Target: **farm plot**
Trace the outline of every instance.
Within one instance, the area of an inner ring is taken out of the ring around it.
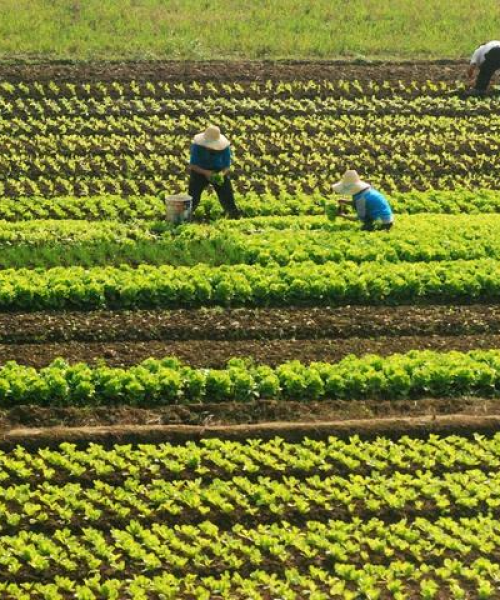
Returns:
[[[498,594],[500,436],[492,433],[500,407],[500,276],[499,97],[464,99],[445,65],[442,80],[425,80],[438,67],[370,67],[236,66],[229,79],[216,64],[203,69],[172,64],[171,69],[112,65],[107,72],[89,67],[0,67],[0,244],[0,563],[0,597],[9,600],[58,600],[275,599],[496,598]],[[231,137],[235,152],[234,184],[244,219],[224,220],[216,199],[205,197],[194,222],[175,229],[165,222],[162,194],[185,190],[189,140],[212,119]],[[368,233],[331,216],[331,184],[348,167],[358,167],[368,179],[389,193],[398,219],[393,231]],[[144,431],[197,436],[187,443],[144,444]],[[336,421],[350,433],[360,419],[365,436],[326,437],[327,422]],[[288,421],[295,434],[286,441],[274,437],[281,424],[267,421]],[[387,416],[401,425],[376,439],[374,425],[388,427]],[[266,441],[250,436],[250,424],[267,428]],[[433,428],[441,435],[416,434],[417,423]],[[312,440],[295,421],[309,421]],[[99,431],[104,444],[87,443]],[[79,444],[55,444],[71,435]],[[126,446],[124,430],[135,442]]]
[[[49,68],[1,66],[4,78],[0,86],[0,311],[0,362],[3,366],[2,426],[83,422],[72,408],[79,404],[92,422],[203,421],[207,415],[219,422],[286,418],[287,404],[291,418],[340,418],[402,413],[451,412],[478,414],[496,410],[496,374],[489,372],[484,382],[473,352],[484,351],[489,361],[499,345],[500,247],[498,243],[500,196],[495,170],[500,148],[499,98],[465,99],[451,77],[457,65],[365,67],[317,65],[236,65],[230,78],[215,63],[204,69],[174,64],[157,69],[69,67]],[[221,209],[212,195],[205,198],[197,213],[198,222],[173,230],[164,220],[162,193],[185,190],[189,140],[211,120],[218,122],[231,139],[235,152],[234,184],[244,219],[232,223],[221,218]],[[325,218],[332,199],[330,185],[346,167],[361,165],[364,176],[388,192],[397,215],[397,227],[390,235],[362,233],[354,226]],[[405,363],[413,350],[429,369],[445,370],[425,385],[404,369],[404,381],[358,380],[349,371],[373,367],[369,353],[379,365]],[[334,389],[332,372],[347,366]],[[462,365],[463,382],[451,367],[456,360]],[[238,417],[230,406],[235,401],[245,402]]]
[[[175,191],[184,188],[188,145],[193,133],[204,128],[208,120],[216,120],[231,137],[235,151],[235,186],[240,193],[303,194],[329,194],[331,182],[352,160],[364,166],[365,176],[388,191],[405,191],[414,189],[471,187],[498,188],[494,173],[498,158],[499,98],[465,99],[448,95],[454,87],[446,82],[307,81],[285,82],[271,81],[249,83],[173,82],[108,82],[73,83],[63,82],[3,82],[0,86],[0,149],[1,194],[6,197],[43,196],[156,195],[163,190]]]
[[[81,448],[71,444],[31,452],[21,447],[0,454],[0,502],[3,507],[0,517],[0,592],[6,600],[138,598],[145,600],[188,598],[281,598],[285,599],[370,598],[495,598],[500,570],[495,559],[499,542],[498,512],[500,503],[498,477],[500,438],[476,435],[470,438],[459,436],[391,439],[380,437],[373,441],[334,438],[289,443],[277,438],[264,442],[256,439],[239,442],[215,439],[181,445],[117,445],[110,449],[96,444]]]

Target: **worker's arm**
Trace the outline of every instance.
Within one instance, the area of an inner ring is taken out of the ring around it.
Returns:
[[[468,80],[470,85],[473,85],[473,81],[476,71],[479,67],[480,54],[481,50],[481,46],[476,49],[471,58],[469,66],[467,73]]]
[[[357,218],[360,220],[364,220],[367,216],[367,212],[366,199],[363,197],[356,199],[355,205],[357,214]]]
[[[202,168],[199,164],[201,162],[200,158],[200,149],[198,145],[192,143],[190,154],[190,160],[189,169],[194,172],[200,174],[204,176],[208,179],[212,175],[213,171],[206,169]]]
[[[471,86],[475,81],[476,70],[477,68],[475,64],[471,64],[468,69],[467,74],[468,81]]]
[[[352,200],[340,199],[339,198],[338,203],[342,205],[351,206],[352,204]]]

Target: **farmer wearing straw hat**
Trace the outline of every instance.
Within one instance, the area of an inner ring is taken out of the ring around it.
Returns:
[[[193,199],[193,211],[198,207],[201,198],[201,194],[208,185],[212,184],[225,211],[231,218],[239,218],[240,213],[235,203],[234,195],[229,174],[231,163],[231,156],[230,143],[226,137],[222,135],[218,127],[210,125],[205,131],[195,136],[191,145],[189,194]]]
[[[392,228],[394,221],[394,215],[387,199],[367,182],[363,181],[355,170],[348,170],[344,174],[341,180],[333,186],[333,191],[339,194],[352,196],[352,201],[344,200],[339,200],[339,210],[338,215],[348,220],[360,220],[363,224],[362,229],[366,231],[374,231],[376,222],[380,222],[376,229],[389,230]],[[357,217],[344,214],[342,209],[345,205],[353,207],[357,213]]]

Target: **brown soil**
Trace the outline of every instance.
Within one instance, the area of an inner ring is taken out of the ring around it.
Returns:
[[[249,340],[363,338],[372,338],[380,336],[407,336],[500,334],[500,305],[444,306],[431,306],[364,307],[360,306],[272,309],[214,309],[159,311],[139,311],[51,312],[20,314],[0,314],[0,343],[39,343],[76,341],[84,342],[203,340]]]
[[[163,426],[142,426],[94,427],[90,426],[70,428],[62,427],[30,429],[14,429],[3,434],[0,438],[0,448],[8,450],[20,444],[29,449],[45,446],[55,446],[63,442],[71,442],[83,445],[93,442],[108,446],[116,444],[141,443],[184,443],[188,441],[198,441],[204,438],[214,437],[222,439],[245,440],[250,438],[271,439],[278,436],[287,441],[299,441],[306,437],[316,439],[325,439],[331,436],[346,438],[356,435],[368,439],[383,435],[395,439],[402,436],[425,437],[431,434],[450,435],[454,434],[468,436],[475,433],[490,434],[498,433],[500,427],[500,414],[484,416],[461,415],[408,417],[336,421],[320,421],[311,423],[293,422],[280,422],[238,425],[234,426],[191,426],[183,425]]]
[[[166,342],[148,342],[82,343],[78,342],[43,344],[0,345],[0,364],[13,360],[21,364],[38,368],[45,367],[57,358],[61,357],[72,363],[77,362],[95,363],[102,362],[115,367],[129,367],[149,358],[163,358],[167,356],[175,356],[188,365],[198,368],[224,368],[231,358],[250,357],[259,363],[276,366],[290,360],[299,360],[306,364],[314,361],[327,362],[336,362],[350,354],[360,355],[374,353],[384,356],[413,350],[458,351],[468,352],[472,350],[500,348],[500,335],[482,335],[478,336],[417,336],[383,337],[374,339],[364,338],[307,340],[231,341],[209,341],[205,340]]]
[[[72,428],[114,426],[135,426],[146,427],[166,425],[223,426],[256,424],[264,422],[294,422],[321,423],[327,421],[341,421],[353,419],[370,421],[387,417],[402,418],[457,414],[472,416],[500,415],[500,399],[490,398],[461,397],[455,398],[404,400],[344,400],[313,402],[299,402],[276,400],[258,401],[250,403],[229,403],[167,406],[153,409],[147,409],[128,406],[87,408],[71,407],[52,407],[20,406],[0,412],[0,430],[6,432],[19,428],[67,427]]]
[[[10,81],[132,81],[154,81],[158,80],[193,81],[249,81],[275,79],[286,81],[320,79],[396,80],[417,81],[437,80],[453,82],[460,78],[464,65],[463,61],[442,60],[436,61],[393,62],[374,62],[359,64],[349,61],[211,61],[204,62],[184,61],[148,61],[76,63],[52,62],[0,64],[0,79]]]

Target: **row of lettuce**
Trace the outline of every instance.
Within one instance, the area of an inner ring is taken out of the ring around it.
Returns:
[[[120,518],[145,523],[154,514],[154,521],[170,528],[185,520],[193,524],[208,519],[223,526],[250,521],[264,523],[274,520],[292,521],[315,518],[323,521],[379,518],[383,521],[393,518],[396,511],[415,520],[428,515],[454,517],[470,515],[472,511],[494,517],[497,524],[500,511],[499,470],[485,472],[480,469],[460,471],[401,473],[397,471],[387,475],[374,471],[367,475],[316,475],[300,478],[286,472],[274,477],[234,473],[231,480],[208,476],[203,478],[164,480],[160,477],[144,482],[138,474],[123,481],[119,475],[113,480],[74,481],[55,484],[45,481],[38,486],[25,482],[8,486],[4,484],[0,490],[0,501],[5,507],[0,516],[0,533],[6,535],[32,529],[49,534],[63,527],[78,529],[81,525],[119,522]],[[414,559],[428,548],[417,546],[418,537],[408,532],[414,544],[403,549]],[[2,546],[2,535],[0,535],[0,556],[9,555],[8,549]],[[337,554],[338,558],[347,560],[349,552]],[[474,536],[474,542],[482,547],[485,542]],[[464,547],[470,546],[469,540],[462,540]],[[494,535],[498,541],[498,529]]]
[[[392,399],[454,396],[458,395],[497,396],[500,390],[500,350],[439,353],[428,351],[417,351],[389,356],[367,355],[359,358],[351,355],[337,363],[312,363],[306,366],[298,361],[285,363],[275,368],[253,364],[243,359],[232,359],[225,369],[196,369],[183,365],[175,358],[149,359],[128,369],[113,368],[103,365],[92,367],[83,363],[70,365],[60,358],[41,371],[9,361],[0,370],[0,406],[7,407],[25,404],[48,406],[118,405],[125,404],[150,407],[175,404],[204,402],[213,403],[230,401],[247,402],[265,398],[301,401],[329,399],[353,399],[376,398]]]
[[[157,182],[153,186],[155,193],[146,190],[141,194],[122,196],[120,191],[114,194],[108,194],[104,191],[87,197],[68,195],[46,198],[41,195],[23,196],[16,198],[0,197],[0,220],[11,221],[27,221],[43,219],[61,219],[130,221],[143,220],[164,220],[166,216],[165,198],[165,186]],[[500,192],[494,189],[480,189],[471,190],[461,189],[455,191],[445,190],[411,191],[403,193],[395,192],[388,197],[397,214],[479,214],[500,212]],[[335,201],[331,194],[277,194],[248,192],[237,198],[238,204],[246,218],[272,216],[280,217],[293,216],[325,215],[325,206]],[[222,215],[222,210],[214,194],[205,196],[196,213],[198,219],[218,220]],[[110,187],[114,183],[110,179]]]
[[[500,261],[492,259],[414,263],[367,262],[360,264],[348,261],[318,265],[311,262],[295,263],[285,266],[240,265],[213,267],[201,264],[191,267],[153,266],[148,265],[112,267],[59,267],[51,269],[7,269],[0,272],[0,311],[20,310],[31,311],[51,309],[75,309],[86,310],[102,308],[119,309],[207,307],[212,306],[256,307],[263,306],[380,305],[416,303],[455,302],[465,304],[476,302],[496,302],[500,296]]]
[[[126,99],[118,97],[103,99],[16,100],[0,99],[0,134],[2,141],[0,195],[15,198],[26,195],[50,197],[67,194],[86,196],[105,194],[130,195],[156,194],[167,188],[172,193],[187,188],[186,167],[192,135],[203,129],[215,113],[222,130],[230,136],[234,152],[234,185],[238,193],[307,194],[330,193],[332,184],[350,163],[363,164],[363,176],[386,191],[438,188],[442,189],[498,187],[495,172],[498,166],[499,146],[495,132],[498,126],[498,98],[477,100],[442,97],[409,98],[404,96],[347,98],[330,97],[317,90],[311,97],[220,98],[216,96],[199,99],[160,98]]]
[[[50,482],[63,484],[77,479],[79,484],[95,480],[118,483],[137,477],[143,482],[159,479],[165,481],[201,478],[226,480],[244,472],[246,476],[269,476],[279,479],[283,473],[291,473],[300,478],[319,474],[323,477],[342,474],[365,475],[375,472],[388,478],[393,472],[414,474],[418,471],[438,472],[497,471],[500,464],[500,432],[491,436],[476,434],[470,437],[455,435],[444,436],[432,434],[423,438],[405,436],[395,439],[380,436],[375,439],[362,439],[356,435],[346,439],[330,436],[327,440],[305,438],[299,442],[288,442],[279,437],[266,440],[255,438],[244,441],[216,438],[205,438],[187,443],[132,444],[116,444],[111,448],[96,444],[81,446],[66,442],[54,448],[41,447],[33,451],[19,445],[13,451],[0,451],[0,479],[5,489],[35,480],[41,485]],[[22,487],[17,487],[21,494],[15,498],[23,505]]]
[[[397,228],[389,235],[371,235],[344,221],[329,222],[325,217],[263,217],[234,222],[220,221],[213,225],[188,225],[176,229],[163,222],[139,222],[131,223],[97,221],[90,228],[85,221],[30,221],[14,223],[0,223],[0,268],[75,266],[109,266],[149,264],[158,265],[188,266],[202,263],[208,265],[285,265],[310,261],[317,264],[348,261],[357,263],[376,262],[425,262],[500,258],[500,215],[429,215],[425,217],[399,215]]]
[[[318,79],[281,81],[277,80],[228,81],[208,80],[195,81],[91,81],[0,81],[0,98],[12,102],[21,99],[41,100],[50,99],[60,102],[62,98],[79,99],[136,98],[156,98],[160,99],[181,98],[188,100],[198,97],[205,100],[207,95],[219,98],[255,97],[260,98],[267,95],[275,97],[314,97],[318,96],[347,98],[351,95],[364,96],[391,96],[395,94],[412,96],[433,95],[439,96],[444,92],[454,90],[447,82],[429,80],[421,81],[388,80],[380,82],[375,80],[341,79],[336,80]]]
[[[105,575],[98,572],[77,580],[69,567],[79,564],[79,555],[63,561],[53,580],[47,576],[48,571],[54,569],[54,560],[39,551],[25,552],[28,561],[33,554],[33,562],[40,568],[30,567],[27,576],[9,574],[0,584],[0,591],[5,600],[56,600],[69,597],[79,600],[103,600],[125,598],[140,600],[209,600],[214,597],[223,600],[243,600],[272,597],[293,600],[308,598],[315,600],[370,598],[376,600],[385,596],[401,600],[412,597],[428,600],[444,597],[454,600],[473,598],[484,600],[497,598],[498,564],[483,555],[471,561],[468,557],[429,561],[422,559],[418,564],[396,559],[375,564],[356,565],[351,563],[339,563],[324,567],[314,566],[283,568],[278,573],[260,569],[248,570],[246,574],[229,567],[221,573],[201,576],[169,568],[152,570],[145,568]],[[90,564],[102,564],[98,554],[106,549],[97,531],[96,548],[88,551],[94,557]],[[34,543],[23,537],[12,542],[17,550],[28,542],[30,551]],[[42,548],[55,548],[40,534],[35,540]],[[152,564],[160,564],[144,550],[139,556],[146,554]],[[70,537],[69,542],[75,549],[79,543]],[[40,582],[40,574],[45,574],[44,583]],[[89,529],[89,537],[94,532]]]

